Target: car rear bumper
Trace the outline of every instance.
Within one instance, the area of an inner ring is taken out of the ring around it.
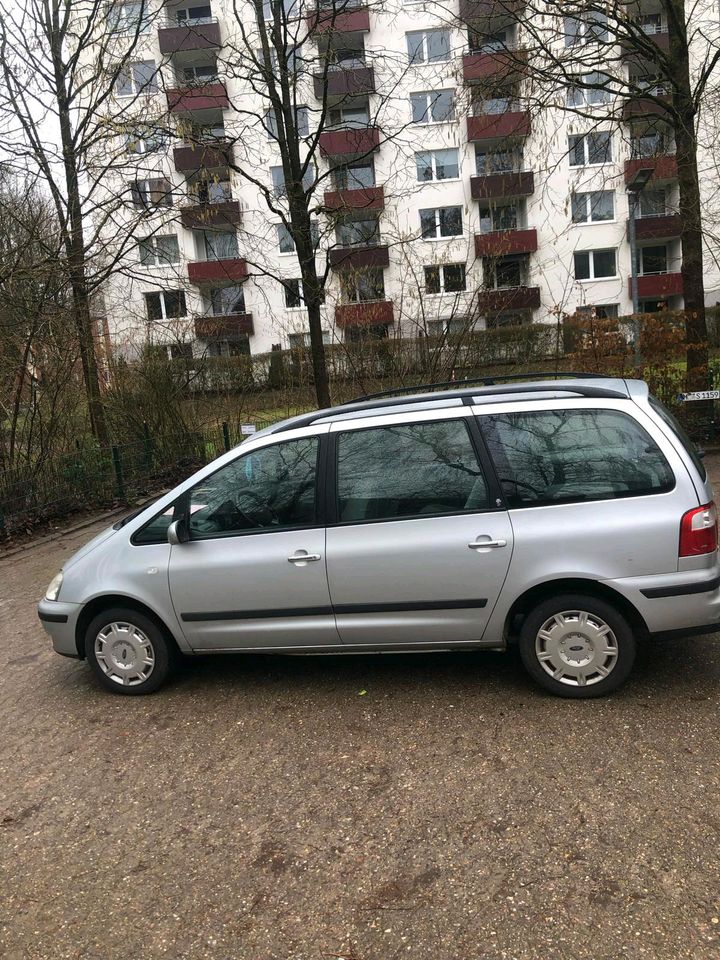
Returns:
[[[64,656],[79,658],[76,641],[76,631],[77,619],[82,608],[82,604],[78,604],[42,599],[38,605],[38,616],[46,632],[51,638],[53,649],[58,653]]]
[[[717,559],[712,567],[657,576],[629,578],[602,581],[606,585],[619,592],[629,600],[642,616],[651,634],[706,632],[713,632],[713,627],[720,623],[720,564]]]

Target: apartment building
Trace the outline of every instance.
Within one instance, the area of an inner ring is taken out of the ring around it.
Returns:
[[[635,207],[637,290],[641,310],[683,307],[677,172],[672,136],[645,97],[624,99],[618,123],[617,105],[569,86],[566,98],[586,98],[586,116],[530,106],[525,91],[533,66],[522,69],[522,0],[447,0],[436,2],[350,0],[325,20],[322,7],[291,8],[303,40],[297,81],[297,125],[308,138],[324,123],[307,183],[316,182],[318,271],[328,270],[322,327],[327,343],[369,337],[429,335],[508,324],[545,323],[580,309],[611,317],[632,312],[629,185],[641,169],[649,179]],[[283,203],[283,168],[268,102],[244,67],[259,44],[254,5],[218,0],[165,3],[147,18],[138,55],[117,85],[107,110],[119,117],[118,163],[107,177],[108,195],[124,198],[112,228],[134,230],[137,239],[105,293],[108,326],[115,351],[129,355],[147,341],[164,347],[172,354],[231,356],[302,344],[309,336],[293,239],[269,205]],[[709,132],[700,158],[706,215],[713,216],[718,180]],[[668,43],[667,25],[655,0],[638,0],[644,30],[660,45]],[[141,4],[131,1],[115,4],[118,43],[141,15]],[[603,39],[593,32],[570,26],[562,42],[577,47]],[[708,250],[707,303],[720,298],[720,277]],[[624,69],[647,75],[641,56],[628,50]]]

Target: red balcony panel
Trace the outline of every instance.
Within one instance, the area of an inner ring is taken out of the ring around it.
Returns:
[[[534,191],[534,173],[530,172],[508,173],[502,173],[471,177],[471,194],[474,199],[491,199],[513,197],[530,196]]]
[[[527,54],[523,49],[514,51],[505,51],[470,53],[463,56],[463,76],[466,81],[482,80],[490,78],[506,79],[514,75],[525,73],[527,66]]]
[[[220,316],[199,316],[194,319],[195,336],[200,339],[208,340],[215,339],[231,339],[248,335],[253,335],[254,331],[252,313],[237,313]]]
[[[175,167],[179,171],[193,171],[201,169],[208,169],[226,166],[232,163],[233,152],[231,143],[215,142],[205,144],[201,143],[185,145],[174,148],[173,154]]]
[[[655,157],[634,159],[625,161],[624,175],[626,183],[631,182],[639,170],[645,168],[652,168],[654,172],[649,181],[667,181],[677,179],[677,163],[675,155],[660,155]]]
[[[385,207],[383,186],[375,186],[356,189],[326,192],[324,196],[325,207],[330,210],[381,210]]]
[[[679,214],[669,214],[657,216],[635,218],[635,232],[637,241],[664,240],[680,237],[682,229],[682,220]]]
[[[202,261],[192,261],[188,263],[188,277],[190,282],[199,285],[217,283],[244,281],[247,277],[248,271],[246,261],[240,257],[239,258],[225,259]]]
[[[529,253],[537,251],[537,233],[535,229],[515,230],[496,231],[491,233],[475,235],[475,251],[477,257],[496,257],[510,254]]]
[[[623,45],[623,52],[626,59],[633,62],[646,61],[654,61],[656,51],[642,50],[628,40]],[[667,54],[670,48],[668,32],[660,32],[662,33],[647,34],[646,37],[653,47]]]
[[[372,326],[389,325],[393,323],[393,305],[391,301],[373,301],[350,304],[338,304],[335,309],[335,322],[339,327],[358,326]]]
[[[178,52],[185,51],[221,48],[221,41],[219,24],[214,20],[213,22],[191,25],[182,25],[160,28],[158,32],[160,51],[163,55],[171,55]]]
[[[459,9],[459,18],[461,22],[468,23],[473,21],[497,18],[507,19],[521,12],[525,5],[525,0],[460,0]]]
[[[225,85],[220,82],[191,88],[171,89],[167,91],[168,106],[170,111],[176,113],[185,113],[204,110],[224,109],[230,105]]]
[[[317,33],[324,33],[331,30],[340,33],[365,32],[370,31],[369,13],[366,7],[333,11],[332,6],[323,10],[321,6],[318,10],[312,12],[308,17],[308,29]]]
[[[481,290],[478,295],[478,306],[481,314],[494,313],[518,309],[535,309],[540,307],[540,292],[538,287],[521,287],[492,290]]]
[[[335,248],[328,251],[328,258],[331,265],[338,269],[361,269],[371,267],[379,267],[384,268],[389,265],[389,257],[388,246],[380,246]]]
[[[622,110],[622,119],[626,121],[635,119],[656,118],[667,121],[669,118],[669,113],[665,106],[670,104],[670,96],[648,97],[644,97],[640,96],[627,99],[623,105]]]
[[[504,113],[471,116],[467,118],[467,136],[469,141],[476,141],[488,139],[500,139],[510,137],[524,137],[530,133],[530,113],[526,111],[509,111]]]
[[[328,70],[325,76],[316,74],[313,79],[315,97],[320,100],[324,100],[325,86],[329,96],[360,96],[375,93],[374,72],[372,67],[358,67],[353,69],[344,69]]]
[[[181,212],[181,221],[183,226],[189,229],[202,229],[208,227],[226,226],[239,224],[242,220],[242,214],[240,205],[238,201],[225,201],[217,203],[197,204],[183,208]]]
[[[380,129],[376,127],[366,127],[364,128],[351,128],[327,131],[321,133],[319,139],[320,149],[323,156],[361,155],[366,154],[378,149],[380,144]]]
[[[663,299],[670,296],[681,295],[683,291],[683,281],[681,272],[642,276],[638,276],[638,295],[640,299]],[[628,279],[628,286],[629,296],[632,297],[632,280]]]

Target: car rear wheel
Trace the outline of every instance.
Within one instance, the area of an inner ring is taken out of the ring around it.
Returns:
[[[170,672],[173,659],[173,649],[157,624],[145,615],[129,608],[112,608],[96,616],[89,625],[85,637],[86,656],[93,670],[103,685],[112,692],[128,695],[139,695],[153,692],[159,688]]]
[[[519,639],[520,652],[524,666],[535,680],[556,695],[571,698],[587,698],[603,696],[619,688],[626,680],[634,663],[636,648],[633,632],[626,618],[610,603],[588,595],[568,594],[551,598],[540,603],[525,617]]]

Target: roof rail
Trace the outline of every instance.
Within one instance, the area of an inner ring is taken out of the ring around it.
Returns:
[[[546,380],[567,378],[576,379],[609,379],[603,374],[566,371],[536,371],[536,372],[478,377],[459,380],[407,386],[400,387],[355,398],[339,406],[371,400],[400,396],[406,393],[413,393],[430,392],[436,390],[458,389],[462,386],[472,384],[490,386],[500,382],[531,380]]]
[[[410,404],[426,403],[430,400],[437,399],[427,394],[387,396],[381,394],[378,401],[372,397],[300,415],[268,429],[272,433],[278,433],[310,425],[318,421],[337,415],[344,415],[355,412],[361,413],[373,409],[383,409]],[[511,395],[515,393],[548,393],[550,388],[545,384],[517,384],[507,383],[493,389],[492,384],[481,387],[467,387],[443,392],[442,399],[460,400],[466,404],[472,405],[472,397],[479,395]],[[557,388],[587,398],[628,399],[628,393],[609,387],[573,384]],[[596,376],[591,379],[609,379]]]

